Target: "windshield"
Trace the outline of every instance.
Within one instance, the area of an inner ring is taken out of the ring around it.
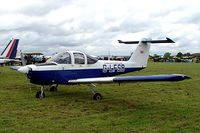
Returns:
[[[87,56],[87,64],[93,64],[97,62],[98,60],[95,58],[89,55],[85,55]]]
[[[52,57],[49,61],[55,62],[59,64],[71,64],[71,57],[69,53],[67,52],[63,52],[65,53],[61,53],[56,55]]]

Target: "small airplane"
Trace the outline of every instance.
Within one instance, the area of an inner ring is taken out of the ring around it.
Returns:
[[[0,64],[4,64],[10,62],[15,61],[16,56],[17,52],[18,42],[19,44],[19,39],[15,39],[13,38],[8,44],[1,54],[0,59]]]
[[[190,78],[189,76],[181,74],[167,74],[157,75],[135,76],[115,76],[117,75],[135,71],[141,70],[147,67],[147,64],[149,55],[150,43],[174,43],[174,41],[168,38],[165,40],[159,40],[143,39],[140,41],[122,41],[118,39],[119,43],[130,44],[138,44],[137,48],[128,61],[98,60],[87,54],[77,51],[66,51],[62,53],[56,55],[50,60],[44,63],[40,64],[28,65],[20,67],[17,71],[27,74],[27,76],[30,80],[31,83],[41,85],[41,90],[36,93],[36,98],[44,98],[45,94],[43,90],[44,85],[52,85],[49,91],[56,91],[59,84],[69,85],[78,84],[90,84],[93,95],[93,100],[102,100],[102,95],[95,90],[96,86],[92,83],[108,83],[113,82],[117,83],[128,82],[144,82],[151,81],[149,82],[158,81],[179,81],[184,80]]]

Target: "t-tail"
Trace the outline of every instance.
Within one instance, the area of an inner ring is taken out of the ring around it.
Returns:
[[[147,39],[143,39],[140,41],[123,41],[119,40],[118,39],[119,43],[130,44],[139,44],[136,49],[135,52],[133,52],[129,60],[127,61],[131,62],[135,62],[134,63],[138,65],[136,66],[146,67],[147,65],[148,60],[149,56],[150,44],[153,43],[174,43],[174,41],[168,38],[164,39],[166,40],[157,40]]]
[[[7,59],[15,59],[17,53],[17,49],[19,41],[19,39],[15,39],[13,38],[8,44],[1,54],[1,56],[6,58]]]

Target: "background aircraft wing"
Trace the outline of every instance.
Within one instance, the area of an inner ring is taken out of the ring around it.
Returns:
[[[125,76],[109,77],[93,78],[85,78],[81,79],[69,80],[68,83],[73,83],[71,84],[76,83],[104,83],[115,82],[119,83],[124,82],[146,82],[150,81],[148,82],[161,81],[180,81],[185,79],[189,79],[190,77],[186,75],[180,74],[164,74],[162,75],[153,75],[137,76]]]

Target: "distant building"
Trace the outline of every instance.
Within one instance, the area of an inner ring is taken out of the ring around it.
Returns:
[[[195,53],[191,55],[193,56],[193,62],[198,63],[200,63],[200,53]]]

